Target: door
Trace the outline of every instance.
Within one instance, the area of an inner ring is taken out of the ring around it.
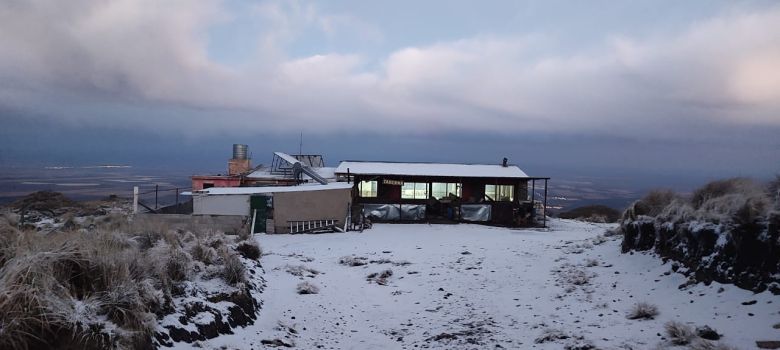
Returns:
[[[253,219],[254,226],[252,228],[252,233],[266,232],[266,228],[267,210],[269,202],[269,197],[265,196],[258,195],[256,196],[250,196],[250,215]]]

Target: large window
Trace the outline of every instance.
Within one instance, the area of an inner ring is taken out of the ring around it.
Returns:
[[[432,185],[432,196],[436,198],[437,200],[442,198],[447,197],[451,194],[457,197],[461,197],[461,187],[462,187],[460,183],[438,183],[434,182]]]
[[[358,183],[358,191],[360,197],[377,197],[377,181],[375,180],[373,181],[362,181]]]
[[[401,190],[401,199],[428,199],[428,183],[415,183],[405,182]]]
[[[485,185],[485,196],[494,201],[514,201],[514,185]]]

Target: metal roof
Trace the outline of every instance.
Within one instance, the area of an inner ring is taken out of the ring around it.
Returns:
[[[505,167],[501,165],[473,164],[426,163],[381,162],[357,161],[342,161],[335,171],[336,174],[346,174],[349,169],[349,174],[364,175],[389,175],[408,176],[473,177],[508,178],[531,178],[518,167],[514,165],[509,165]]]
[[[273,193],[290,192],[299,192],[324,190],[349,189],[353,187],[353,184],[344,182],[336,182],[325,185],[317,184],[310,184],[294,186],[275,186],[253,187],[214,187],[197,191],[193,191],[193,194],[224,195],[237,195]]]

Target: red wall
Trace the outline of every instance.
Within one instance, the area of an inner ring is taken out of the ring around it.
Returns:
[[[213,184],[213,187],[239,187],[241,183],[240,177],[228,177],[206,176],[192,176],[192,190],[195,191],[204,189],[204,184]]]

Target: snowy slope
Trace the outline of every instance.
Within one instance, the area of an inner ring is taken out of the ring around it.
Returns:
[[[447,349],[517,348],[560,349],[591,344],[603,349],[650,349],[666,346],[663,324],[673,319],[696,326],[708,325],[724,335],[722,342],[743,349],[754,349],[756,340],[780,340],[780,330],[771,327],[780,322],[780,299],[768,293],[755,294],[729,285],[698,285],[682,290],[677,287],[687,281],[682,275],[670,272],[671,264],[645,254],[620,254],[620,239],[600,237],[610,225],[585,223],[566,220],[552,220],[550,231],[518,230],[471,225],[376,225],[366,232],[314,235],[269,235],[257,237],[267,254],[262,258],[267,286],[263,294],[263,308],[255,325],[199,344],[207,348],[262,348],[262,340],[303,348],[364,349],[440,348]],[[658,306],[660,313],[654,320],[627,320],[626,315],[634,304],[643,300]],[[319,294],[298,295],[295,286],[306,280],[319,287]],[[393,272],[384,286],[366,279],[369,274],[389,269]],[[289,266],[300,265],[319,271],[316,275],[306,272],[300,278],[287,272]],[[363,257],[367,265],[353,267],[338,263],[345,256]],[[756,300],[750,306],[741,303]]]

